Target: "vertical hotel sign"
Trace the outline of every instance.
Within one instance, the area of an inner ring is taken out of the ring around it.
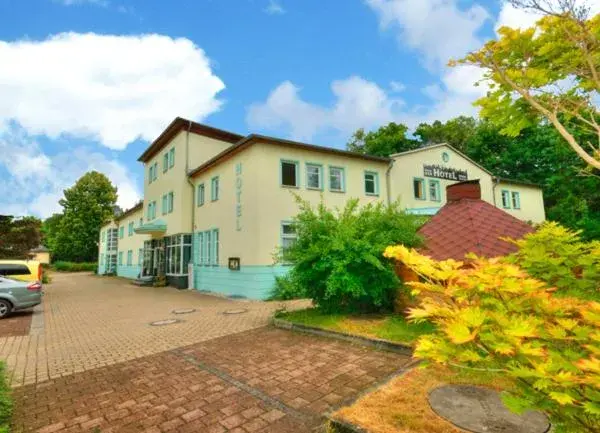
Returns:
[[[242,206],[241,202],[242,196],[242,184],[243,186],[242,177],[242,162],[236,164],[235,169],[235,186],[236,190],[235,194],[236,200],[235,212],[236,218],[236,230],[241,232],[242,228],[241,218],[242,216]]]

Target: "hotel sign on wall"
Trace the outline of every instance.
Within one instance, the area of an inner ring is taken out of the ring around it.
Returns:
[[[467,171],[438,165],[424,165],[424,176],[437,178],[455,181],[464,181],[468,180]]]

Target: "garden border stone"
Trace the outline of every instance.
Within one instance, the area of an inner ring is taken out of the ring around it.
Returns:
[[[279,328],[332,338],[343,340],[348,342],[367,346],[382,350],[385,350],[406,355],[412,355],[412,347],[405,344],[392,342],[390,341],[349,334],[337,331],[327,330],[320,328],[291,322],[280,318],[274,317],[272,321],[273,326]]]

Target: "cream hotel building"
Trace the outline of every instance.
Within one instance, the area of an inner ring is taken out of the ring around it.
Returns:
[[[144,166],[144,200],[101,228],[99,243],[99,274],[109,273],[133,279],[151,280],[155,276],[164,274],[171,286],[216,292],[224,295],[263,299],[269,296],[277,276],[285,275],[289,266],[274,263],[273,254],[296,239],[290,223],[298,210],[292,192],[315,204],[322,198],[328,207],[343,206],[348,199],[357,198],[364,204],[377,201],[389,203],[398,199],[408,212],[433,216],[445,202],[445,186],[464,180],[479,179],[484,200],[522,220],[538,223],[545,219],[542,191],[538,186],[494,177],[491,173],[445,143],[433,145],[383,158],[258,135],[242,136],[177,117],[138,159]]]

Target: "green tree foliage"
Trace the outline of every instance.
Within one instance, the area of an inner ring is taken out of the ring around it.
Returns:
[[[600,241],[590,242],[585,242],[581,240],[579,232],[569,230],[554,222],[546,222],[535,231],[518,240],[510,240],[519,247],[518,252],[508,257],[509,262],[517,264],[528,272],[532,276],[558,289],[557,294],[561,296],[575,296],[581,298],[600,301]]]
[[[390,310],[399,282],[394,271],[393,264],[381,254],[390,242],[413,246],[419,245],[421,240],[416,232],[423,222],[421,217],[405,214],[396,203],[388,207],[380,203],[360,207],[357,199],[350,199],[343,209],[330,210],[322,202],[314,208],[307,202],[296,197],[301,212],[293,220],[298,239],[296,243],[285,251],[280,252],[280,260],[294,265],[290,274],[291,284],[296,285],[322,309],[327,312],[368,311]]]
[[[420,139],[421,143],[426,144],[446,143],[451,145],[463,153],[468,153],[469,149],[469,144],[473,136],[477,133],[478,123],[473,117],[464,116],[460,116],[445,122],[441,122],[437,120],[430,124],[422,123],[416,128],[414,135]]]
[[[414,149],[419,147],[420,143],[416,140],[407,137],[408,127],[402,124],[397,124],[393,122],[381,127],[376,131],[366,132],[361,128],[354,133],[347,145],[347,150],[370,155],[387,157],[392,154]]]
[[[51,251],[52,255],[57,249],[57,240],[63,215],[62,213],[56,213],[51,216],[43,221],[42,226],[42,234],[43,236],[42,241],[43,245],[47,247]]]
[[[95,171],[91,171],[82,176],[71,188],[64,190],[64,198],[59,201],[64,210],[61,218],[55,217],[46,228],[58,226],[58,229],[49,241],[54,243],[54,257],[63,260],[77,262],[93,262],[97,260],[98,249],[97,244],[101,226],[111,218],[117,198],[117,190],[106,176]]]
[[[420,281],[408,283],[421,298],[420,306],[409,310],[409,318],[416,322],[427,321],[437,326],[432,334],[419,337],[413,356],[432,362],[475,370],[486,370],[514,382],[514,389],[504,394],[504,400],[508,407],[517,412],[532,408],[548,412],[557,433],[600,433],[600,308],[600,303],[555,295],[555,290],[542,281],[532,277],[518,266],[499,259],[483,259],[472,256],[469,265],[451,260],[439,262],[400,245],[386,249],[385,256],[399,260],[420,276]]]
[[[488,42],[480,49],[469,54],[457,63],[474,65],[484,69],[486,78],[492,85],[486,96],[475,102],[481,109],[481,115],[489,119],[501,128],[501,132],[510,136],[516,136],[525,129],[536,125],[543,121],[553,126],[576,154],[591,167],[600,170],[600,149],[598,145],[600,137],[600,114],[597,108],[597,97],[600,90],[600,14],[588,18],[588,10],[577,7],[573,0],[560,0],[557,8],[553,8],[553,2],[542,0],[513,0],[515,4],[525,7],[531,7],[546,14],[531,28],[523,30],[504,27],[499,30],[500,38]],[[583,134],[589,134],[595,138],[591,140],[581,139]]]
[[[4,215],[0,215],[0,259],[14,258],[15,259],[26,259],[30,250],[39,246],[41,242],[41,221],[34,217],[29,217],[15,218],[11,216]]]

